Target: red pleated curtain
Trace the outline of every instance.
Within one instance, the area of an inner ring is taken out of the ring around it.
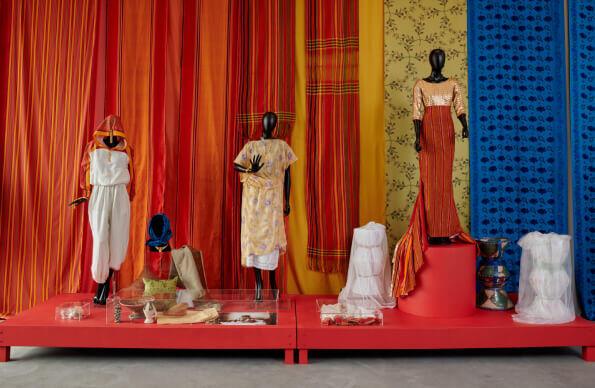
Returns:
[[[92,291],[94,287],[89,271],[92,241],[87,220],[86,205],[72,210],[65,205],[77,195],[77,170],[84,146],[97,123],[108,114],[119,114],[135,151],[136,195],[132,205],[129,253],[118,278],[120,288],[131,283],[156,256],[147,255],[145,244],[148,219],[157,212],[165,212],[172,221],[174,247],[187,243],[203,251],[209,288],[253,288],[251,273],[241,268],[239,248],[241,187],[231,162],[249,137],[259,137],[260,117],[267,110],[279,112],[279,136],[287,138],[294,119],[294,78],[293,73],[295,8],[293,0],[223,1],[191,0],[127,0],[87,1],[53,0],[38,2],[13,0],[1,2],[0,48],[5,54],[0,59],[1,92],[0,97],[0,158],[2,178],[0,213],[6,242],[0,255],[0,313],[16,313],[61,292]]]
[[[307,163],[306,194],[308,233],[307,250],[309,269],[322,272],[347,272],[352,230],[359,225],[359,31],[357,0],[306,0],[306,46],[307,152],[309,156]]]
[[[103,114],[101,105],[97,101],[102,10],[98,1],[66,1],[50,0],[41,2],[15,1],[0,1],[0,39],[1,43],[0,82],[2,92],[0,100],[0,173],[2,180],[0,198],[0,219],[2,223],[3,242],[0,254],[0,313],[9,313],[26,309],[57,293],[76,292],[79,288],[82,270],[81,253],[86,240],[86,214],[82,209],[72,210],[66,206],[77,193],[77,171],[72,168],[79,165],[81,153],[92,127]]]

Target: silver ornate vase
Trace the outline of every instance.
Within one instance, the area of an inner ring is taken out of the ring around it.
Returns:
[[[481,261],[478,273],[478,279],[481,285],[481,289],[477,296],[477,307],[492,310],[508,310],[514,306],[504,289],[504,287],[510,275],[509,271],[503,264],[498,262],[509,243],[509,239],[502,237],[488,237],[477,240],[482,261]]]

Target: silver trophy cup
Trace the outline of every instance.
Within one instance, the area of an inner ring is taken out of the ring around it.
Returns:
[[[504,287],[510,275],[509,271],[503,264],[498,262],[509,243],[510,239],[502,237],[488,237],[477,240],[480,253],[482,258],[478,274],[478,279],[481,285],[481,289],[477,296],[477,307],[492,310],[508,310],[514,306],[512,302],[504,289]]]

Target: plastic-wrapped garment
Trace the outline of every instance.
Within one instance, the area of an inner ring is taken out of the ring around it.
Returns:
[[[390,308],[395,307],[395,300],[390,293],[391,281],[391,274],[385,226],[374,222],[371,222],[362,227],[354,229],[354,233],[346,286],[342,290],[337,301],[346,305],[348,309],[358,309],[375,310],[379,308]]]
[[[519,298],[516,308],[517,314],[513,315],[513,320],[517,322],[539,324],[558,324],[570,322],[575,319],[574,299],[572,283],[573,275],[572,264],[570,254],[570,245],[571,237],[567,235],[559,235],[554,233],[544,234],[537,232],[531,232],[522,237],[518,243],[522,249],[520,282],[519,287]]]

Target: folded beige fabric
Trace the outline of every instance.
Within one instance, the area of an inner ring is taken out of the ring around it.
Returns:
[[[201,297],[205,294],[205,289],[201,280],[192,250],[189,246],[186,245],[178,249],[171,250],[172,262],[172,267],[170,270],[170,278],[177,275],[186,289],[191,293],[193,299],[197,299]]]
[[[181,317],[171,316],[166,316],[161,313],[158,314],[157,319],[157,324],[185,324],[202,323],[210,321],[216,319],[219,315],[215,308],[209,308],[204,310],[198,311],[188,311],[186,315]]]

